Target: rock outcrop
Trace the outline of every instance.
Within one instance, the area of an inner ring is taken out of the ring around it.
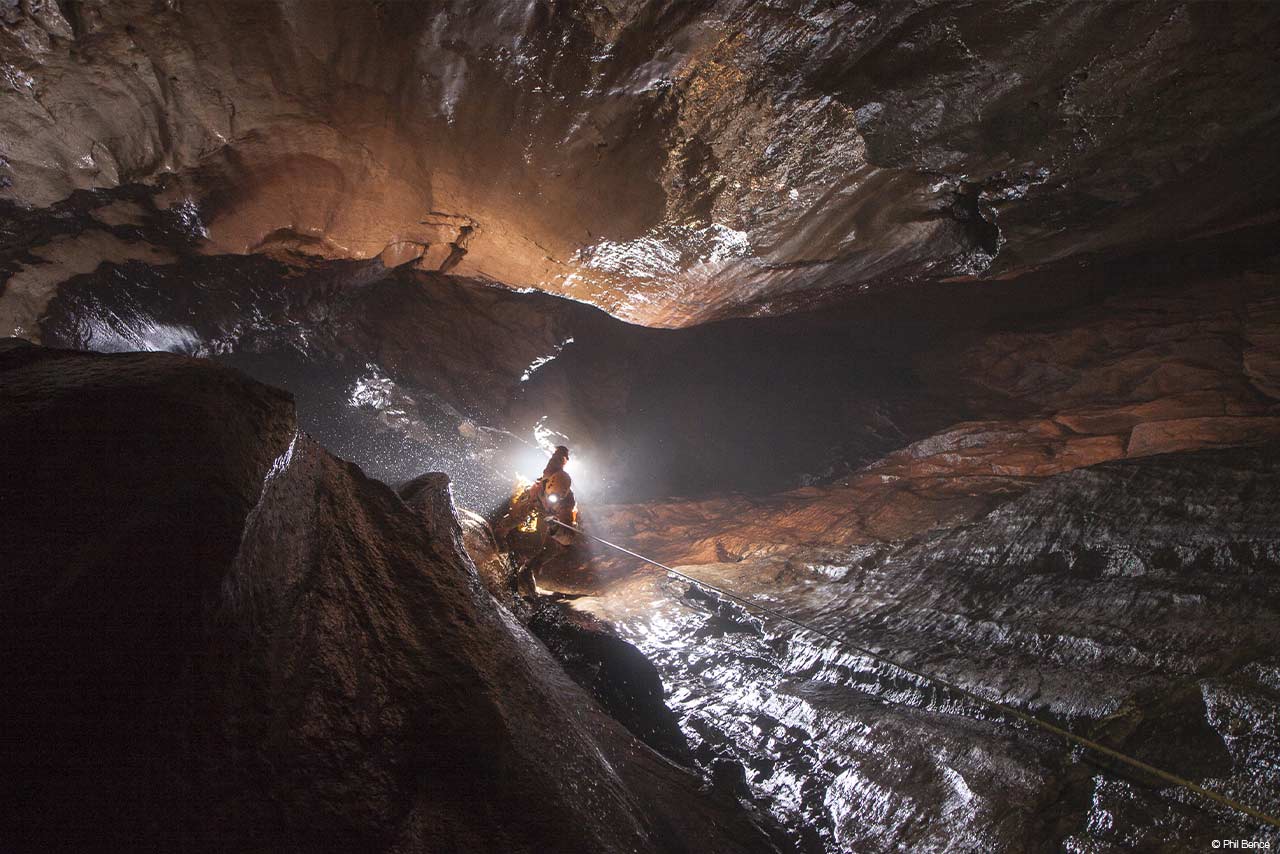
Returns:
[[[643,552],[669,563],[705,563],[803,545],[852,546],[902,539],[982,514],[1042,478],[1115,460],[1141,458],[1172,452],[1268,443],[1280,439],[1280,400],[1273,396],[1271,338],[1259,331],[1274,302],[1275,273],[1254,273],[1158,287],[1129,288],[1103,300],[1056,313],[996,321],[980,330],[897,344],[909,352],[897,356],[891,344],[881,345],[898,385],[878,401],[863,391],[847,403],[891,416],[878,424],[868,417],[861,428],[828,395],[858,388],[855,380],[799,379],[806,366],[827,363],[802,350],[796,361],[796,397],[812,396],[832,413],[829,423],[866,436],[860,450],[886,449],[851,472],[796,489],[779,491],[735,491],[632,505],[592,505],[590,520],[602,532],[622,537]],[[777,414],[782,436],[794,425],[799,446],[812,439],[805,409],[767,410],[738,429],[750,442],[752,429],[775,430],[768,417]],[[786,459],[786,446],[760,449],[760,470]],[[677,412],[708,406],[678,398],[667,404]],[[765,349],[795,340],[774,334]],[[671,445],[685,441],[683,432],[672,429]],[[548,368],[549,374],[572,370],[572,364]]]
[[[5,0],[0,15],[0,194],[23,205],[46,208],[78,190],[146,182],[158,191],[157,207],[189,220],[214,252],[302,252],[332,258],[371,259],[541,289],[593,303],[628,321],[667,326],[795,308],[857,286],[908,279],[1005,275],[1058,259],[1184,237],[1275,218],[1280,173],[1269,151],[1277,130],[1272,81],[1280,13],[1267,2],[989,3],[762,4],[733,0],[692,5],[663,2],[410,4],[380,2],[46,2]],[[55,282],[25,281],[21,300],[37,305]],[[0,295],[0,318],[13,314],[15,297]],[[76,253],[46,244],[39,257]]]
[[[754,517],[754,541],[774,544],[744,557],[699,555],[684,528],[666,528],[665,540],[684,544],[683,572],[749,596],[877,653],[1050,720],[1275,815],[1280,811],[1280,779],[1275,774],[1280,598],[1280,449],[1274,443],[1258,448],[1179,453],[1103,464],[1046,478],[967,513],[899,538],[869,538],[860,546],[794,547],[774,536],[771,517]],[[1280,843],[1273,829],[1001,717],[980,705],[816,635],[752,614],[647,568],[572,604],[612,622],[659,665],[700,764],[741,767],[753,793],[787,825],[803,850],[814,852],[928,850],[1199,851],[1221,836]],[[637,506],[634,517],[643,531],[659,527]]]
[[[537,642],[489,598],[468,559],[444,480],[419,497],[430,512],[412,512],[393,492],[298,433],[289,396],[204,361],[163,354],[94,355],[11,344],[0,351],[0,530],[5,547],[0,616],[3,657],[7,850],[381,851],[770,850],[770,845],[730,801],[703,794],[698,778],[660,758],[599,710]]]
[[[657,669],[635,646],[620,638],[611,626],[582,613],[568,612],[535,596],[533,590],[521,590],[517,580],[517,560],[532,560],[533,554],[516,555],[499,550],[488,521],[465,509],[460,515],[463,548],[474,563],[478,577],[491,596],[539,638],[564,667],[569,676],[595,698],[612,717],[656,751],[680,763],[689,765],[688,746],[671,710],[664,704],[664,687]],[[448,477],[433,472],[410,481],[398,491],[404,502],[432,528],[442,516],[442,497],[448,495]],[[582,570],[580,558],[576,565]]]
[[[637,737],[661,753],[683,764],[691,763],[688,745],[675,716],[665,704],[665,688],[659,671],[635,646],[618,636],[613,627],[584,613],[559,608],[553,603],[541,603],[530,616],[529,628],[564,664],[569,675],[599,701],[602,707]]]

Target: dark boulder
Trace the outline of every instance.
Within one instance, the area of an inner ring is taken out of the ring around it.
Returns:
[[[0,531],[5,557],[0,579],[3,707],[6,850],[367,851],[768,851],[770,843],[730,804],[701,795],[699,779],[659,757],[598,710],[537,642],[487,597],[461,545],[461,532],[445,492],[430,517],[411,511],[393,492],[298,433],[288,396],[207,362],[159,354],[97,355],[19,346],[0,350]]]
[[[584,612],[571,610],[552,602],[544,602],[533,610],[528,626],[563,664],[569,675],[592,694],[610,714],[651,747],[684,764],[691,764],[692,758],[676,717],[664,702],[664,688],[658,669],[635,646],[620,638],[612,627]]]

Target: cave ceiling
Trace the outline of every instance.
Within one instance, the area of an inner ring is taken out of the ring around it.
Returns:
[[[0,201],[10,211],[53,210],[76,191],[143,186],[150,204],[185,224],[205,254],[290,253],[407,265],[585,300],[631,323],[680,327],[720,318],[777,313],[911,281],[1013,277],[1036,267],[1266,222],[1275,212],[1280,163],[1269,151],[1279,120],[1280,6],[1260,3],[889,2],[885,3],[615,2],[323,3],[319,0],[211,3],[0,0]],[[97,232],[92,246],[76,249],[38,230],[22,249],[72,275],[103,260],[166,260],[165,252]],[[56,290],[58,274],[27,272],[0,297],[4,334],[29,332]],[[113,203],[103,215],[129,221],[128,203]],[[0,274],[16,280],[24,274],[20,258]]]

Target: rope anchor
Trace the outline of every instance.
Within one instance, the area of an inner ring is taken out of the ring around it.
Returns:
[[[945,679],[922,672],[859,646],[845,638],[831,633],[728,590],[701,580],[567,523],[556,523],[629,556],[659,568],[674,576],[767,615],[824,638],[841,647],[910,675],[920,680],[944,687],[966,698],[1027,724],[1059,737],[1072,744],[1102,755],[1273,827],[1280,828],[1280,819],[1238,801],[1223,794],[1171,773],[1001,702],[984,697],[971,690]]]

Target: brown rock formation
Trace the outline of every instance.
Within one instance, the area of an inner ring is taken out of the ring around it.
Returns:
[[[937,400],[947,400],[952,412],[984,413],[985,420],[959,421],[887,454],[837,483],[761,496],[733,495],[592,508],[591,522],[602,532],[627,538],[644,552],[667,562],[709,563],[807,545],[854,545],[909,538],[939,525],[979,515],[1039,479],[1109,461],[1175,452],[1266,443],[1280,439],[1280,408],[1266,367],[1277,358],[1256,320],[1269,309],[1276,276],[1255,274],[1225,280],[1125,293],[1027,327],[1022,323],[987,333],[969,333],[943,341],[916,357],[916,373]],[[603,565],[626,566],[605,553]],[[928,405],[923,395],[909,406]]]
[[[417,265],[584,299],[630,321],[671,326],[804,304],[861,282],[1001,274],[1069,256],[1216,230],[1273,216],[1280,178],[1267,141],[1275,136],[1273,60],[1280,17],[1270,3],[1063,3],[1029,0],[1001,4],[937,2],[790,8],[727,0],[706,4],[467,4],[235,2],[214,4],[131,2],[6,2],[0,15],[0,162],[6,199],[45,208],[78,189],[143,182],[164,186],[160,206],[184,212],[217,252],[289,251]],[[24,298],[38,307],[45,284],[27,283]]]
[[[0,533],[6,545],[0,612],[5,700],[5,848],[12,850],[379,851],[768,850],[769,844],[731,805],[700,794],[698,780],[649,751],[603,713],[485,593],[466,554],[445,483],[421,491],[419,513],[296,430],[288,396],[206,362],[166,354],[101,356],[8,345],[0,354]]]
[[[755,851],[768,845],[731,801],[747,794],[782,821],[801,850],[1204,848],[1211,821],[1195,807],[1113,777],[814,638],[781,637],[754,618],[583,541],[541,565],[539,581],[616,624],[512,596],[512,568],[476,514],[454,516],[451,487],[482,514],[562,436],[589,474],[574,478],[587,528],[1030,709],[1062,717],[1177,770],[1276,802],[1275,509],[1280,491],[1280,305],[1275,251],[1280,5],[1265,2],[888,0],[874,5],[740,0],[426,3],[313,0],[0,0],[0,334],[99,351],[166,350],[223,360],[297,391],[298,403],[227,370],[177,357],[99,357],[6,345],[0,353],[0,609],[7,799],[20,849]],[[641,742],[712,778],[712,793]]]
[[[682,571],[821,628],[827,637],[751,612],[649,568],[623,577],[572,605],[612,622],[658,664],[700,763],[736,766],[805,852],[898,851],[905,844],[942,850],[1130,849],[1195,853],[1225,833],[1278,844],[1275,829],[1053,739],[858,651],[869,650],[1057,723],[1277,815],[1280,783],[1270,769],[1277,750],[1277,616],[1280,612],[1280,444],[1169,454],[1097,465],[1022,484],[973,504],[952,503],[947,517],[935,502],[916,522],[881,531],[828,529],[799,546],[793,527],[808,511],[796,495],[786,516],[768,502],[737,502],[738,529],[751,549],[738,554],[697,539],[717,530],[710,518],[680,520],[678,508],[652,504],[605,516],[625,543],[679,563]],[[910,492],[848,491],[851,501],[895,508],[894,519],[909,522]]]

